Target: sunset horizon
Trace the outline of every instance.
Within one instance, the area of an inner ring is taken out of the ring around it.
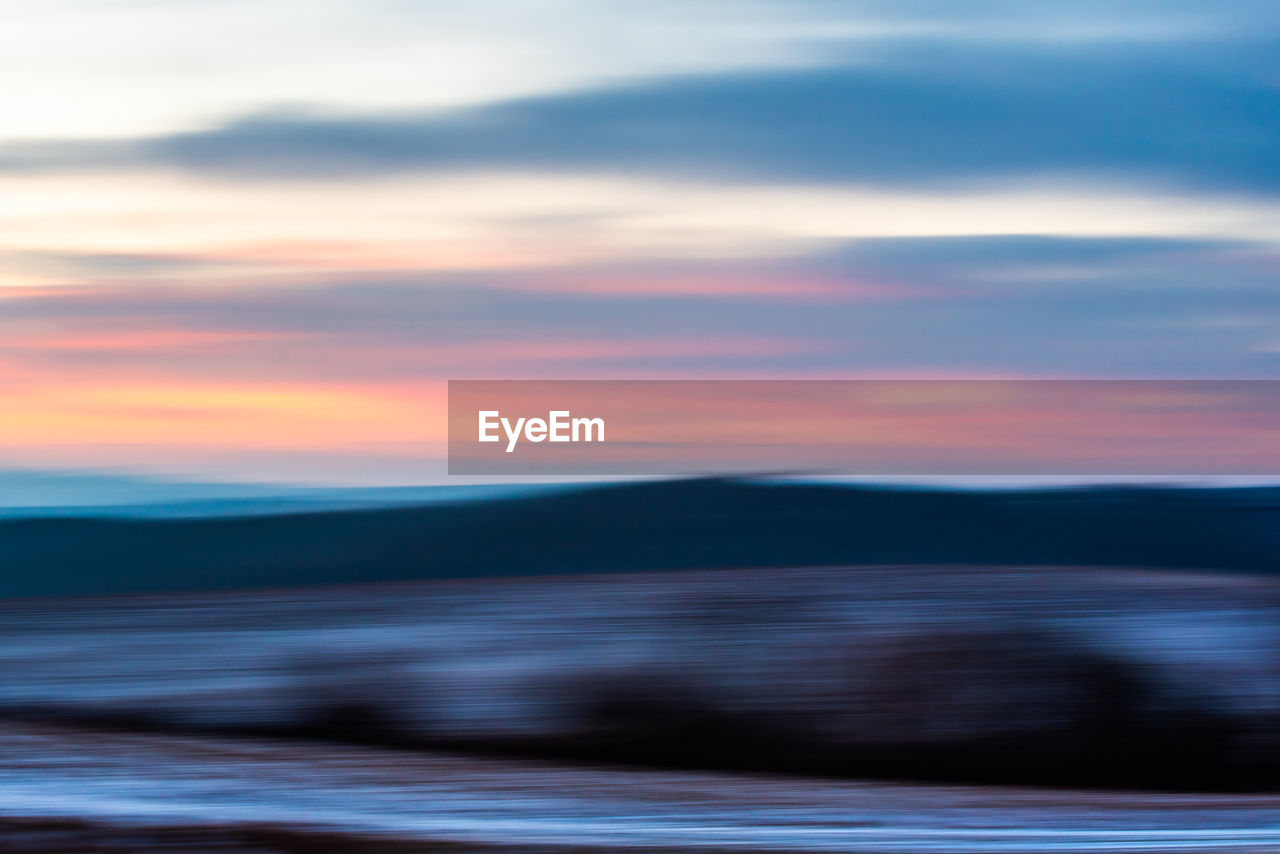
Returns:
[[[176,476],[360,482],[443,477],[447,379],[803,379],[908,378],[1267,379],[1280,377],[1280,184],[1275,179],[1279,17],[1264,3],[1184,4],[1157,14],[1150,5],[972,4],[960,14],[929,4],[722,1],[691,9],[680,3],[381,3],[375,17],[349,1],[155,4],[64,0],[12,12],[0,37],[0,75],[25,83],[0,92],[0,467],[119,470]]]

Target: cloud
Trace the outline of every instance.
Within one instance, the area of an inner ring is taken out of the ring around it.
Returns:
[[[1267,375],[1275,358],[1260,349],[1280,326],[1280,304],[1273,275],[1252,246],[1196,242],[979,237],[857,240],[808,255],[763,262],[700,261],[602,264],[560,269],[350,276],[331,283],[268,288],[212,286],[114,285],[9,292],[0,324],[0,358],[60,375],[373,383],[434,380],[464,376],[834,376],[880,372],[1187,377]],[[787,282],[823,284],[798,299],[786,296]],[[746,288],[706,287],[743,280]],[[1046,268],[1070,273],[1047,277]]]
[[[50,0],[9,16],[0,38],[0,78],[31,82],[0,93],[0,384],[8,402],[0,444],[195,441],[253,452],[296,440],[413,443],[441,405],[435,388],[444,377],[981,375],[1254,376],[1274,374],[1280,229],[1280,13],[1274,3],[1134,0],[1052,3],[801,0],[451,2],[376,0],[377,14],[355,0],[199,0],[166,7],[115,0]]]
[[[192,460],[288,450],[321,452],[360,461],[393,448],[408,459],[442,436],[444,379],[477,377],[604,378],[638,377],[781,378],[1016,376],[1182,377],[1273,377],[1275,330],[1280,327],[1280,294],[1258,248],[1225,242],[987,237],[859,239],[807,255],[754,263],[713,260],[590,265],[558,271],[516,269],[461,273],[351,276],[334,283],[267,288],[218,285],[106,284],[0,291],[0,391],[8,402],[0,422],[0,456],[105,463],[127,459],[184,466]],[[1066,265],[1083,272],[1077,279],[1001,275],[1033,265]],[[825,282],[830,289],[799,299],[778,298],[787,280]],[[771,290],[703,288],[748,275],[771,283]],[[877,281],[884,292],[866,293],[867,281]],[[651,277],[663,286],[649,291],[642,284]]]
[[[1008,3],[1001,0],[956,4],[886,0],[853,3],[836,0],[649,0],[640,4],[626,0],[372,0],[188,0],[180,4],[141,3],[130,0],[45,0],[41,3],[9,4],[0,36],[0,79],[25,81],[0,91],[3,136],[13,139],[131,137],[204,127],[273,104],[319,105],[354,112],[462,107],[535,94],[548,94],[681,74],[820,65],[851,56],[870,57],[905,40],[1026,44],[1148,43],[1274,29],[1275,9],[1254,0],[1206,2]]]
[[[814,254],[858,239],[1002,237],[1233,242],[1280,246],[1280,200],[1076,182],[957,190],[656,180],[614,175],[465,173],[355,181],[332,179],[289,185],[143,172],[51,177],[0,177],[7,217],[0,233],[0,289],[73,283],[117,284],[142,281],[246,287],[309,284],[377,273],[388,278],[425,274],[541,270],[544,283],[565,270],[645,263],[678,265],[708,261],[761,264]],[[691,281],[689,289],[742,291],[772,287],[741,277],[736,288]],[[827,286],[812,278],[798,285],[807,296]],[[867,297],[879,286],[873,276],[864,282]]]
[[[995,45],[903,49],[877,60],[844,67],[699,75],[583,92],[522,99],[441,114],[337,115],[262,112],[213,129],[145,138],[126,146],[50,148],[50,165],[90,162],[156,164],[203,172],[272,178],[353,177],[421,171],[495,170],[625,171],[713,180],[830,182],[890,185],[1005,179],[1064,174],[1168,182],[1189,186],[1255,192],[1280,191],[1280,60],[1280,43],[1260,38],[1172,45],[1064,47],[1045,49]],[[37,168],[43,155],[23,159],[10,153],[11,168]]]
[[[175,5],[113,0],[51,0],[7,9],[0,34],[0,78],[28,82],[0,91],[0,113],[5,116],[3,135],[13,139],[123,137],[201,127],[265,104],[322,104],[350,110],[437,109],[667,74],[811,63],[810,39],[822,26],[863,19],[865,12],[801,0],[720,0],[699,4],[659,0],[638,4],[616,0],[468,0],[465,4],[448,0],[193,0]]]

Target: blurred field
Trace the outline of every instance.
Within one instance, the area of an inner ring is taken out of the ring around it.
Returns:
[[[869,854],[992,854],[996,852],[1262,852],[1280,847],[1277,797],[1267,795],[1110,793],[1008,787],[874,783],[745,774],[640,770],[329,745],[323,743],[147,734],[8,725],[0,727],[0,813],[0,850],[24,852],[253,852],[257,854],[444,854],[603,854],[607,852],[865,852]]]
[[[890,566],[853,568],[728,570],[408,583],[266,591],[8,601],[0,612],[0,850],[58,852],[547,852],[919,852],[1280,851],[1280,583],[1268,577],[1123,569]]]
[[[842,776],[1190,789],[1272,789],[1280,761],[1280,583],[1268,578],[1125,570],[902,567],[748,570],[379,585],[270,592],[12,602],[2,607],[0,714],[19,719],[150,729],[287,735],[358,743],[621,761],[667,766],[821,773]]]

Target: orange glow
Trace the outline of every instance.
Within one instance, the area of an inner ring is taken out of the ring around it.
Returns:
[[[26,445],[144,443],[159,445],[205,445],[246,448],[320,448],[351,443],[440,441],[444,436],[444,390],[441,384],[374,386],[266,383],[195,382],[181,383],[85,383],[66,379],[56,384],[37,383],[10,373],[0,375],[7,403],[0,411],[0,447],[19,448]]]

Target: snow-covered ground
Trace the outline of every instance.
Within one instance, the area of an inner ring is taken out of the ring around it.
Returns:
[[[1274,794],[1280,747],[1280,586],[1268,579],[1126,570],[886,567],[865,569],[730,571],[391,585],[232,594],[10,601],[0,612],[0,746],[0,817],[225,827],[255,825],[401,838],[676,850],[825,851],[1280,851],[1280,798]],[[1208,790],[1228,786],[1261,794],[1137,794],[1084,787],[1110,784]],[[573,763],[584,758],[711,769],[591,768]],[[944,780],[951,784],[865,782],[874,776]],[[1017,788],[1026,780],[1078,788]],[[541,759],[492,759],[494,750]]]

